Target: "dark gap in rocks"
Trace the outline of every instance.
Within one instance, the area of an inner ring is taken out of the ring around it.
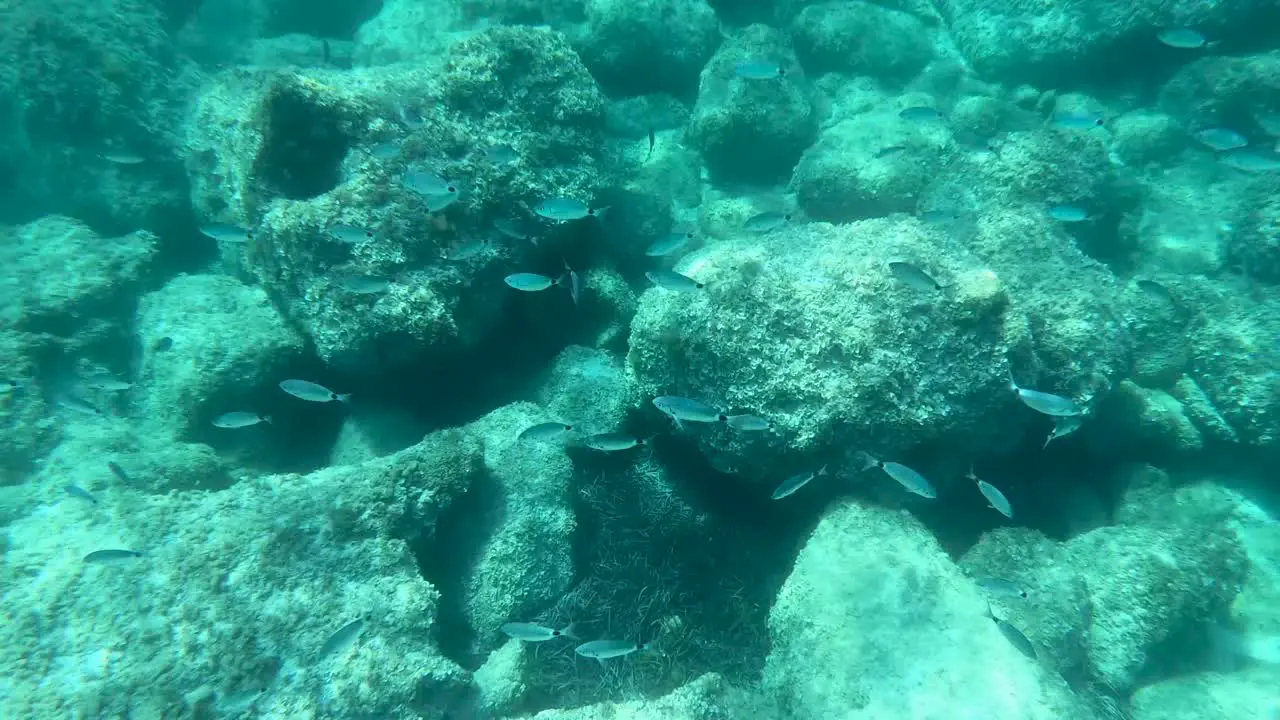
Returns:
[[[336,107],[319,103],[301,88],[289,83],[277,83],[265,104],[264,143],[256,161],[259,178],[274,193],[293,200],[304,200],[319,196],[335,188],[341,180],[341,163],[352,142],[344,127],[344,121]]]
[[[379,13],[383,5],[382,0],[282,0],[271,4],[271,9],[266,16],[261,30],[263,38],[298,33],[337,39],[352,39],[359,27]]]

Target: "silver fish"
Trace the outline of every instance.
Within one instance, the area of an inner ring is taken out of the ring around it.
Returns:
[[[768,211],[754,215],[744,223],[744,230],[755,233],[767,233],[779,229],[793,221],[793,213],[778,211]]]
[[[1160,42],[1167,46],[1180,49],[1197,49],[1206,46],[1207,40],[1203,34],[1193,29],[1182,27],[1177,28],[1167,28],[1157,33],[1157,37]]]
[[[364,631],[365,619],[359,618],[345,625],[330,636],[323,644],[318,653],[316,663],[322,662],[328,658],[342,653],[351,647]]]
[[[916,266],[905,262],[895,261],[888,264],[891,273],[899,280],[913,289],[928,292],[936,292],[945,288],[938,283],[928,274]]]
[[[456,202],[459,197],[458,192],[424,196],[427,209],[429,213],[436,213],[445,209]]]
[[[898,155],[907,150],[906,145],[899,144],[884,147],[877,151],[874,157],[877,159],[882,159]]]
[[[1135,284],[1137,288],[1150,297],[1166,302],[1171,303],[1176,301],[1171,291],[1163,284],[1153,280],[1147,279],[1138,279]]]
[[[229,693],[218,693],[214,706],[216,711],[225,716],[235,717],[253,707],[265,692],[265,688],[252,688]]]
[[[1063,130],[1090,130],[1104,125],[1104,118],[1100,113],[1084,111],[1066,111],[1064,112],[1057,112],[1052,115],[1049,122],[1050,127]]]
[[[225,223],[209,223],[202,225],[198,228],[201,233],[217,241],[237,243],[246,243],[253,239],[254,235],[252,231],[237,225]]]
[[[544,218],[560,222],[576,220],[588,217],[604,218],[606,208],[593,208],[578,200],[570,198],[554,198],[540,201],[534,208],[534,212]]]
[[[402,104],[397,107],[397,114],[401,122],[407,127],[411,129],[417,129],[421,127],[425,124],[425,117],[419,109],[406,105]]]
[[[1016,597],[1024,599],[1028,597],[1028,594],[1022,587],[1011,581],[1000,578],[990,577],[983,577],[975,580],[976,584],[989,594],[998,597]]]
[[[1248,139],[1236,131],[1226,128],[1215,127],[1198,130],[1193,136],[1197,141],[1213,150],[1221,152],[1239,149],[1248,146]]]
[[[1009,386],[1023,403],[1032,409],[1047,415],[1058,417],[1077,416],[1083,414],[1082,408],[1069,398],[1019,387],[1010,376]]]
[[[499,144],[488,147],[483,152],[485,160],[494,165],[504,165],[512,163],[519,159],[519,155],[515,148],[508,144]]]
[[[114,164],[128,166],[141,164],[146,162],[146,158],[137,154],[124,151],[105,152],[100,156],[105,160]]]
[[[1219,162],[1235,169],[1251,173],[1269,172],[1280,171],[1280,154],[1274,154],[1255,151],[1237,150],[1224,153],[1218,156]]]
[[[383,277],[362,275],[341,275],[339,279],[339,283],[343,289],[355,294],[377,294],[385,292],[392,286],[392,280]]]
[[[395,140],[388,140],[375,144],[369,148],[370,154],[375,158],[383,160],[388,160],[397,157],[401,152],[401,145],[399,141]]]
[[[749,80],[766,80],[780,78],[786,76],[786,70],[776,63],[768,60],[760,59],[743,60],[735,64],[735,73],[738,77]]]
[[[565,274],[562,278],[567,278],[567,287],[569,291],[571,299],[576,308],[579,303],[582,292],[582,283],[581,276],[569,266],[566,260],[562,259],[565,270]]]
[[[132,484],[132,480],[122,467],[113,461],[108,461],[107,464],[109,470],[115,476],[124,483],[128,484]]]
[[[543,441],[558,440],[574,429],[573,425],[556,422],[545,422],[527,428],[518,435],[518,440],[535,441]]]
[[[130,389],[133,384],[105,374],[95,374],[82,379],[80,383],[86,387],[98,390],[109,392],[118,392]]]
[[[1054,205],[1049,207],[1047,211],[1049,216],[1054,220],[1065,223],[1073,223],[1082,222],[1089,219],[1089,215],[1087,211],[1077,206],[1069,205]]]
[[[657,286],[669,290],[680,292],[693,292],[704,288],[705,284],[697,281],[682,274],[671,270],[653,270],[645,273],[646,277]]]
[[[301,399],[313,402],[325,402],[338,401],[344,403],[350,403],[351,394],[337,394],[318,384],[303,380],[293,379],[287,379],[279,383],[279,387],[287,393]]]
[[[83,398],[73,394],[64,392],[60,392],[54,397],[54,401],[58,406],[84,414],[101,417],[103,413],[99,408]]]
[[[899,111],[898,116],[903,120],[910,122],[933,122],[943,119],[942,115],[936,108],[929,106],[911,106]]]
[[[105,549],[88,553],[83,559],[84,563],[95,564],[110,564],[128,561],[144,557],[141,552],[125,549]]]
[[[771,495],[771,500],[778,500],[790,496],[802,488],[815,478],[826,474],[828,468],[824,466],[817,471],[813,471],[797,474],[785,480],[775,489]]]
[[[1030,659],[1035,660],[1037,656],[1035,647],[1022,631],[1006,621],[996,617],[989,606],[987,616],[994,622],[1001,633],[1019,652]]]
[[[402,177],[402,182],[405,187],[421,195],[428,196],[455,195],[460,191],[457,185],[434,173],[423,170],[407,170]]]
[[[98,501],[90,492],[74,484],[69,484],[64,487],[64,490],[69,496],[84,500],[96,505]]]
[[[534,292],[545,290],[555,285],[560,284],[563,279],[554,279],[543,275],[532,273],[515,273],[504,278],[504,282],[512,288],[523,291]]]
[[[911,492],[925,498],[930,499],[936,498],[936,490],[929,481],[913,469],[895,462],[882,462],[863,451],[861,455],[863,462],[862,471],[875,467],[882,470],[906,489]]]
[[[653,399],[653,403],[658,409],[678,422],[684,421],[710,423],[727,422],[728,417],[716,408],[696,400],[675,396],[660,396]]]
[[[606,452],[614,452],[628,449],[646,444],[643,439],[622,433],[601,433],[588,436],[582,439],[582,444],[593,449]]]
[[[343,243],[354,245],[362,243],[373,239],[375,235],[373,232],[367,229],[352,225],[343,223],[335,223],[326,229],[327,234]]]
[[[728,427],[741,432],[758,432],[772,430],[774,427],[774,423],[764,418],[748,414],[728,415],[724,421]]]
[[[578,645],[575,649],[575,653],[581,656],[601,660],[625,656],[644,649],[648,646],[633,641],[617,640],[597,640]]]
[[[516,220],[509,218],[499,218],[493,222],[495,228],[503,235],[516,240],[527,241],[536,246],[538,241],[533,234],[525,230]]]
[[[940,209],[931,209],[920,212],[920,219],[928,224],[940,224],[952,222],[959,220],[962,216],[962,212],[952,209],[942,208]]]
[[[992,508],[996,510],[1009,519],[1013,519],[1013,510],[1011,504],[1002,492],[997,488],[986,481],[978,478],[971,466],[965,477],[976,483],[980,491],[989,502]]]
[[[1079,429],[1083,422],[1083,417],[1078,415],[1073,416],[1068,416],[1058,417],[1052,430],[1046,440],[1043,447],[1047,448],[1047,445],[1053,440],[1070,434]]]
[[[445,258],[452,261],[459,261],[469,259],[485,253],[494,247],[495,244],[493,238],[485,236],[474,239],[446,252]]]
[[[10,379],[0,379],[0,394],[7,394],[15,392],[20,387],[18,382]]]
[[[645,255],[651,257],[665,257],[676,253],[687,247],[696,236],[692,231],[672,232],[652,242],[645,250]]]
[[[561,637],[577,639],[573,633],[574,627],[572,623],[568,626],[559,630],[534,623],[512,622],[501,626],[501,631],[512,638],[526,642],[542,642]]]
[[[252,426],[261,423],[270,423],[272,419],[268,416],[264,416],[254,412],[236,411],[232,411],[219,416],[212,421],[213,425],[220,428],[240,428]]]

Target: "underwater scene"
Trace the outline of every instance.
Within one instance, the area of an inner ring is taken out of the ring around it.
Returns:
[[[0,0],[0,720],[1280,720],[1280,0]]]

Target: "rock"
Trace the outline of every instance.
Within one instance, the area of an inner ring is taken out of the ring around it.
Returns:
[[[1280,81],[1280,49],[1268,52],[1244,55],[1208,55],[1185,64],[1162,86],[1158,103],[1160,110],[1179,118],[1190,128],[1228,127],[1251,137],[1266,137],[1265,133],[1258,123],[1258,115],[1267,109],[1259,101],[1266,97]],[[1239,22],[1246,22],[1249,7],[1236,7],[1231,9]]]
[[[356,33],[353,60],[357,66],[380,66],[398,63],[433,63],[456,38],[465,25],[459,3],[426,4],[412,0],[388,0],[381,3],[377,14],[362,24]]]
[[[1159,455],[1176,455],[1203,450],[1204,441],[1201,433],[1178,400],[1167,392],[1143,387],[1129,380],[1123,380],[1116,388],[1105,407],[1105,411],[1098,419],[1107,429],[1102,435],[1119,446],[1141,447]]]
[[[605,702],[573,709],[542,711],[533,716],[533,720],[592,720],[598,718],[609,718],[613,720],[647,720],[652,717],[667,720],[728,720],[753,712],[758,704],[745,699],[717,674],[708,673],[662,697],[651,700],[639,700],[616,702]]]
[[[137,390],[143,423],[163,434],[188,439],[209,439],[222,430],[211,426],[212,419],[226,412],[244,410],[263,412],[259,398],[265,393],[278,394],[277,384],[288,377],[285,371],[303,355],[304,341],[269,303],[266,293],[221,275],[188,275],[175,278],[159,290],[143,296],[135,323],[143,350]]]
[[[807,71],[815,75],[830,72],[869,76],[886,81],[909,79],[926,65],[933,55],[933,48],[921,22],[909,14],[860,0],[840,0],[809,5],[800,12],[791,23],[796,52]]]
[[[830,508],[806,542],[768,618],[773,641],[762,684],[794,713],[803,717],[947,717],[1002,717],[1067,719],[1092,717],[1060,677],[1020,654],[986,615],[986,606],[975,587],[946,556],[929,532],[907,514],[845,502]]]
[[[1127,164],[1139,167],[1172,164],[1187,146],[1187,136],[1185,130],[1177,119],[1167,114],[1148,111],[1135,111],[1122,114],[1112,121],[1109,128],[1112,134],[1111,143],[1114,150]]]
[[[1275,696],[1275,688],[1280,681],[1280,670],[1274,665],[1260,665],[1232,672],[1207,672],[1169,679],[1140,688],[1134,693],[1131,703],[1131,717],[1135,720],[1233,720],[1246,717],[1269,718],[1280,712],[1280,703]]]
[[[571,345],[557,356],[535,396],[537,401],[548,413],[546,420],[559,420],[574,425],[578,431],[585,434],[620,431],[622,422],[628,409],[635,404],[629,379],[625,373],[622,361],[607,351]]]
[[[585,7],[586,22],[577,36],[574,44],[583,61],[603,87],[613,96],[634,96],[657,92],[664,92],[683,97],[692,97],[697,89],[699,73],[720,44],[720,29],[715,13],[703,0],[657,0],[653,2],[637,3],[626,0],[586,0]]]

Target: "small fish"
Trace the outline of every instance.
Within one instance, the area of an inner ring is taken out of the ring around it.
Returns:
[[[141,164],[146,162],[146,158],[138,154],[125,151],[109,151],[100,155],[101,158],[113,164],[125,166],[132,166]]]
[[[152,350],[157,353],[169,351],[174,346],[174,341],[172,337],[168,336],[164,336],[157,339],[152,346]]]
[[[445,209],[455,203],[459,197],[459,193],[453,193],[424,196],[426,206],[429,213],[437,213]]]
[[[1037,656],[1035,647],[1022,631],[1006,621],[995,616],[989,604],[987,616],[994,622],[1001,633],[1017,650],[1029,659],[1035,660]]]
[[[271,418],[254,412],[238,411],[232,411],[219,416],[212,421],[213,425],[220,428],[227,428],[231,429],[247,427],[256,425],[260,423],[271,423]]]
[[[543,275],[532,273],[515,273],[504,278],[504,282],[509,286],[515,289],[528,292],[535,292],[545,290],[553,286],[561,284],[565,279],[564,277],[554,279]]]
[[[331,49],[329,41],[326,39],[321,39],[321,46],[322,51],[321,56],[321,61],[323,65],[328,65],[331,61]]]
[[[518,440],[531,441],[544,441],[559,440],[574,429],[573,425],[556,422],[545,422],[527,428],[518,435]]]
[[[218,693],[214,707],[217,712],[225,716],[235,717],[252,708],[265,692],[264,688],[258,687],[229,693]]]
[[[104,413],[97,407],[84,398],[65,392],[55,395],[54,402],[59,406],[83,414],[101,417]]]
[[[757,214],[746,220],[743,226],[745,230],[755,233],[767,233],[778,229],[792,222],[794,214],[778,211],[768,211]]]
[[[655,131],[651,125],[648,130],[648,151],[644,162],[647,162],[651,157],[655,147],[656,142]]]
[[[497,166],[506,165],[514,162],[519,159],[519,155],[515,148],[508,144],[498,144],[487,147],[484,151],[484,159],[491,164]]]
[[[69,484],[64,487],[64,491],[70,496],[76,498],[84,500],[96,505],[98,501],[90,492],[74,484]]]
[[[1063,130],[1090,130],[1104,125],[1104,118],[1100,113],[1083,111],[1068,111],[1066,112],[1055,112],[1051,117],[1049,123],[1050,127]]]
[[[1068,416],[1058,417],[1053,428],[1047,437],[1042,449],[1046,447],[1053,440],[1071,434],[1080,428],[1083,422],[1082,416],[1077,415],[1073,416]]]
[[[322,645],[317,655],[317,663],[322,662],[330,657],[343,653],[353,645],[363,632],[365,624],[364,618],[359,618],[345,625],[330,636]]]
[[[588,217],[604,218],[606,208],[593,208],[578,200],[570,198],[553,198],[539,202],[534,208],[534,212],[541,217],[558,222],[572,221]]]
[[[407,188],[423,196],[439,196],[456,195],[459,191],[458,186],[436,174],[428,171],[411,169],[405,172],[402,177],[402,184]]]
[[[974,481],[983,495],[989,502],[991,507],[999,512],[1009,519],[1013,519],[1013,510],[1011,504],[1003,493],[996,487],[984,480],[978,478],[971,466],[966,476],[966,478]]]
[[[406,105],[400,105],[397,109],[397,113],[400,120],[405,126],[411,129],[416,129],[422,127],[425,123],[425,116],[416,108]]]
[[[1175,300],[1171,291],[1164,285],[1156,281],[1148,279],[1140,279],[1136,281],[1135,286],[1146,295],[1165,302],[1173,303]]]
[[[144,556],[141,552],[125,549],[106,549],[92,552],[83,557],[83,562],[90,564],[109,564],[133,560]]]
[[[0,379],[0,394],[9,394],[15,392],[20,386],[18,382],[10,379]]]
[[[1069,205],[1053,205],[1048,208],[1047,213],[1054,220],[1065,223],[1076,223],[1088,220],[1090,216],[1086,210],[1077,206]]]
[[[122,467],[113,461],[108,461],[107,464],[109,470],[121,481],[127,484],[132,484],[132,480]]]
[[[898,155],[906,151],[907,147],[904,145],[898,144],[885,147],[876,152],[874,157],[877,159],[882,159]]]
[[[389,160],[398,157],[402,151],[401,143],[397,140],[388,140],[376,144],[369,148],[369,152],[374,158],[382,160]]]
[[[941,285],[928,274],[916,266],[905,262],[895,261],[888,264],[891,273],[900,281],[913,289],[928,292],[942,291],[945,287]]]
[[[355,294],[376,294],[385,292],[392,286],[392,280],[383,277],[360,275],[341,275],[338,282],[343,289]]]
[[[579,303],[582,291],[582,281],[580,275],[570,267],[566,260],[562,256],[562,262],[566,271],[565,276],[567,279],[567,286],[573,303],[576,307]]]
[[[975,580],[976,584],[989,594],[997,597],[1017,597],[1023,599],[1028,598],[1028,593],[1021,587],[1011,581],[999,578],[991,577],[983,577]]]
[[[481,255],[494,247],[494,238],[483,236],[474,239],[446,252],[444,256],[447,260],[457,261],[464,260]]]
[[[343,243],[354,245],[362,243],[373,239],[376,236],[374,232],[365,228],[343,223],[335,223],[326,229],[327,234]]]
[[[208,223],[198,228],[201,233],[217,241],[237,243],[246,243],[253,239],[254,235],[252,231],[237,225],[225,223]]]
[[[933,122],[943,119],[942,115],[936,108],[929,106],[910,106],[899,111],[898,116],[903,120],[909,122]]]
[[[86,387],[107,392],[120,392],[132,388],[132,383],[118,379],[106,374],[95,374],[82,379],[80,383]]]
[[[279,383],[279,387],[288,394],[303,400],[314,402],[327,402],[336,401],[350,404],[351,393],[337,394],[318,384],[303,380],[293,379],[287,379]]]
[[[672,232],[652,242],[645,251],[645,255],[651,257],[665,257],[679,252],[688,246],[695,239],[696,233],[689,231],[682,232]]]
[[[621,433],[601,433],[588,436],[582,439],[582,444],[593,449],[606,452],[614,452],[628,449],[646,444],[643,439]]]
[[[1032,409],[1047,415],[1056,417],[1077,416],[1083,414],[1082,408],[1069,398],[1019,387],[1010,375],[1009,382],[1009,388],[1014,391],[1022,402]]]
[[[738,62],[735,66],[735,73],[738,77],[749,80],[767,80],[781,78],[786,75],[786,70],[776,63],[771,61],[760,59],[752,59]]]
[[[1197,49],[1207,46],[1207,40],[1203,34],[1193,29],[1182,27],[1177,28],[1167,28],[1157,33],[1157,37],[1160,42],[1167,46],[1180,49]]]
[[[938,209],[925,210],[920,213],[920,219],[928,224],[942,224],[957,221],[962,217],[962,213],[958,210],[942,208]]]
[[[812,471],[795,475],[785,480],[775,489],[771,495],[771,500],[778,500],[790,496],[806,485],[816,477],[826,475],[827,471],[827,467],[825,465],[817,471]]]
[[[523,228],[516,220],[509,218],[499,218],[494,221],[494,228],[503,235],[516,240],[527,241],[537,247],[537,240],[535,236]]]
[[[512,638],[526,642],[542,642],[561,637],[577,639],[574,633],[574,625],[572,624],[560,630],[533,623],[517,622],[511,622],[501,626],[501,631]]]
[[[1213,150],[1220,152],[1234,150],[1245,147],[1249,144],[1247,138],[1235,131],[1227,128],[1215,127],[1200,130],[1194,133],[1193,137],[1200,143]]]
[[[597,640],[578,645],[575,649],[575,653],[583,657],[592,658],[602,661],[607,659],[625,656],[645,649],[649,646],[634,641],[616,640]]]
[[[922,497],[930,499],[936,498],[936,490],[929,481],[913,469],[894,462],[881,462],[867,453],[861,452],[863,464],[862,471],[875,467],[882,470],[909,491]]]
[[[1218,156],[1219,161],[1223,164],[1241,171],[1252,173],[1280,171],[1280,154],[1272,154],[1259,151],[1238,150],[1224,153]]]
[[[774,422],[754,415],[746,414],[735,415],[727,416],[724,421],[728,427],[741,432],[755,432],[768,431],[774,429]]]
[[[654,270],[645,272],[646,277],[657,286],[669,290],[681,292],[691,292],[703,289],[706,285],[680,273],[669,270]]]
[[[716,408],[696,400],[675,396],[660,396],[653,399],[653,404],[662,412],[677,422],[683,421],[709,423],[728,422],[728,417]]]

